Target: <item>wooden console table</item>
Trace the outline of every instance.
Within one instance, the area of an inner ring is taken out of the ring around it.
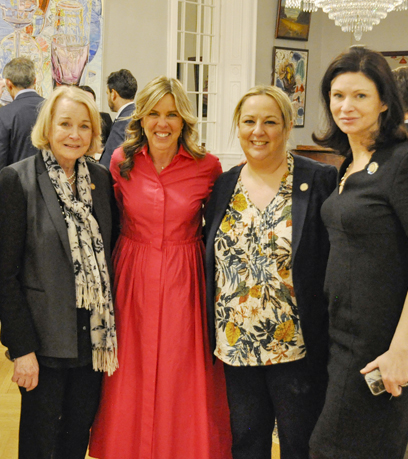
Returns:
[[[296,148],[291,150],[295,154],[311,158],[311,159],[336,166],[338,170],[346,157],[341,155],[334,150],[318,146],[314,146],[298,145]]]

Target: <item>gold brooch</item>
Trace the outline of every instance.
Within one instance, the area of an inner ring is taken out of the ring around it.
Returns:
[[[377,162],[372,162],[368,165],[367,170],[368,174],[371,175],[372,175],[378,170],[379,166]]]
[[[306,183],[302,183],[300,186],[300,190],[303,191],[307,191],[309,187],[310,186]]]

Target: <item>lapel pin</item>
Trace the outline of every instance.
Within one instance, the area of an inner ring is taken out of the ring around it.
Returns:
[[[90,186],[92,190],[95,190],[96,187],[95,184],[91,183]]]
[[[306,183],[302,183],[300,186],[300,190],[303,191],[307,191],[309,187],[310,186]]]
[[[368,165],[367,170],[368,174],[371,175],[372,175],[378,170],[379,166],[377,162],[372,162]]]

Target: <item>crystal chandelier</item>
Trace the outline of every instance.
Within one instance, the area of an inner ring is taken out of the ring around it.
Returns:
[[[374,25],[380,24],[381,19],[385,18],[390,11],[397,10],[404,10],[408,9],[408,0],[307,0],[286,0],[285,6],[289,8],[297,8],[307,12],[313,12],[320,8],[327,13],[330,19],[334,20],[336,25],[340,26],[343,32],[352,32],[357,42],[362,38],[362,32],[371,31]]]

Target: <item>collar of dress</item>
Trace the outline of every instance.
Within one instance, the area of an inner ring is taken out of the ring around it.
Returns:
[[[186,151],[182,145],[180,145],[178,150],[177,155],[183,156],[185,157],[193,160],[194,159],[191,154]],[[144,147],[139,150],[136,154],[142,154],[145,156],[149,155],[148,154],[148,146],[147,143]]]

